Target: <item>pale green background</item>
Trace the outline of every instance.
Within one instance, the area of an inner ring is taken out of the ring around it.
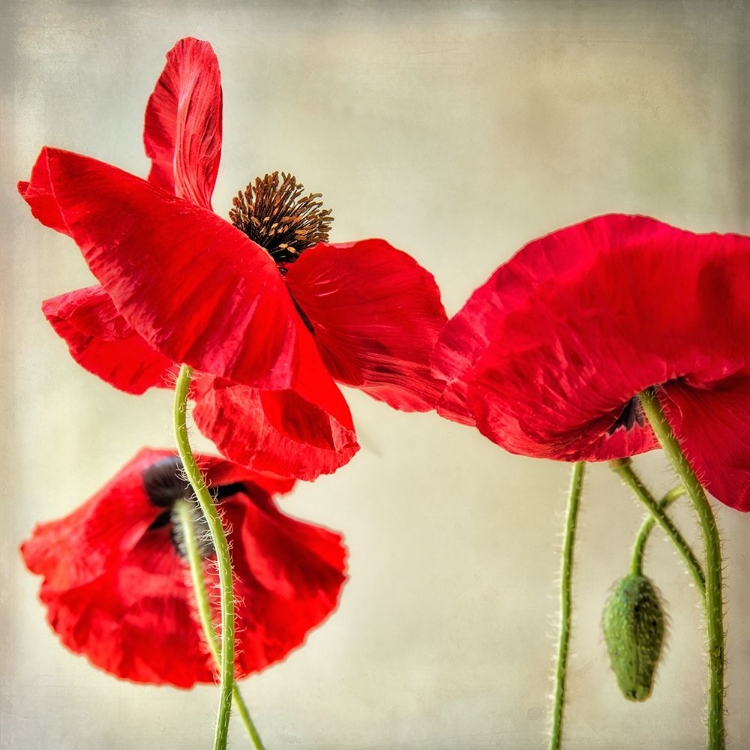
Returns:
[[[36,597],[38,581],[23,569],[15,548],[37,522],[65,514],[87,498],[144,444],[169,445],[170,394],[161,391],[137,399],[115,391],[75,365],[38,310],[42,299],[89,283],[89,273],[71,241],[36,224],[14,191],[44,143],[86,153],[142,175],[148,168],[140,143],[144,105],[172,44],[184,34],[210,39],[220,59],[225,93],[225,149],[213,206],[224,215],[234,192],[265,170],[291,170],[334,209],[336,242],[379,235],[411,253],[435,273],[451,315],[475,287],[527,240],[604,211],[642,212],[693,230],[750,231],[748,207],[748,11],[740,2],[438,2],[426,3],[6,2],[2,9],[2,317],[3,513],[0,747],[28,750],[209,748],[217,694],[211,686],[188,692],[120,683],[63,649],[49,630]],[[249,680],[243,688],[269,748],[368,750],[544,748],[554,647],[559,538],[568,466],[510,456],[473,431],[429,415],[402,415],[357,393],[349,394],[363,449],[353,462],[334,476],[300,487],[284,508],[345,532],[350,549],[350,580],[336,614],[286,661]],[[615,688],[599,629],[601,607],[613,582],[624,573],[641,512],[605,466],[595,466],[587,480],[578,553],[566,747],[610,750],[702,747],[704,682],[698,600],[680,561],[659,536],[647,562],[668,604],[671,630],[654,697],[644,706],[626,703]],[[719,507],[727,554],[729,738],[736,750],[750,745],[750,645],[749,518]],[[672,481],[659,454],[638,461],[659,490]],[[240,724],[233,726],[233,748],[247,747]],[[694,536],[688,512],[677,514]]]

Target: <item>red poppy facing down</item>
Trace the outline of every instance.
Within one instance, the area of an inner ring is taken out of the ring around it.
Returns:
[[[180,461],[171,451],[144,449],[93,497],[65,518],[38,526],[20,549],[28,569],[43,577],[40,596],[47,609],[49,623],[69,650],[86,655],[92,664],[120,678],[137,682],[185,687],[214,681],[215,669],[195,613],[181,527],[174,511],[176,501],[193,498],[191,489],[179,475]],[[345,551],[339,534],[288,517],[278,510],[271,495],[289,492],[295,481],[252,472],[218,458],[201,456],[200,461],[229,533],[236,600],[237,677],[244,677],[282,659],[334,610],[345,578]],[[213,549],[203,534],[201,549],[209,592],[219,583]],[[205,521],[196,502],[196,530],[205,531]],[[215,622],[220,622],[218,600],[215,604]]]
[[[661,405],[691,465],[711,493],[733,509],[750,510],[750,238],[736,235],[696,235],[641,216],[606,215],[566,228],[527,245],[480,287],[447,325],[433,354],[434,372],[448,382],[437,411],[448,418],[475,426],[495,443],[517,454],[570,461],[598,461],[634,455],[657,447],[656,439],[645,421],[637,396],[645,389],[655,386]]]
[[[218,63],[209,43],[184,38],[170,52],[146,111],[144,142],[153,166],[147,181],[90,158],[44,147],[27,182],[19,183],[19,191],[41,223],[73,237],[100,286],[69,293],[43,303],[45,313],[80,365],[130,394],[165,385],[176,363],[188,364],[201,374],[194,390],[196,424],[228,458],[254,468],[309,479],[345,465],[358,449],[349,409],[334,380],[356,388],[407,412],[434,409],[442,387],[431,375],[429,357],[446,317],[434,278],[411,257],[380,239],[341,244],[327,244],[332,217],[315,195],[306,196],[294,177],[276,173],[257,179],[235,198],[229,224],[211,211],[210,201],[220,159],[222,96]]]

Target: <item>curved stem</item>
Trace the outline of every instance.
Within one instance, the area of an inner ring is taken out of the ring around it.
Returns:
[[[704,573],[692,549],[683,536],[671,520],[659,506],[652,494],[643,483],[633,468],[631,459],[620,459],[609,462],[610,466],[630,488],[672,542],[682,557],[700,592],[704,595],[706,586]]]
[[[186,420],[188,392],[193,369],[182,364],[176,385],[174,407],[174,429],[177,446],[185,473],[207,522],[216,555],[221,596],[221,636],[220,685],[220,702],[215,735],[214,750],[225,750],[228,737],[228,729],[232,703],[232,690],[234,682],[234,601],[232,571],[227,540],[219,515],[190,447]]]
[[[653,515],[649,515],[644,520],[635,541],[632,554],[631,573],[642,576],[643,574],[643,561],[645,553],[645,548],[656,522]],[[658,510],[663,513],[674,502],[686,493],[685,489],[681,485],[668,491],[657,504]]]
[[[220,642],[213,621],[209,597],[203,573],[203,565],[197,541],[190,502],[182,500],[175,503],[175,510],[182,527],[185,549],[187,555],[199,618],[201,623],[205,638],[217,667],[221,664]],[[248,734],[256,750],[264,750],[263,744],[236,683],[233,686],[233,703],[239,713]]]
[[[561,619],[555,680],[552,733],[551,731],[550,750],[559,750],[561,745],[567,660],[570,637],[572,602],[572,579],[573,557],[577,520],[584,475],[585,462],[574,463],[569,492],[564,535],[561,576]]]
[[[708,708],[707,728],[709,750],[725,750],[724,711],[724,678],[725,656],[723,613],[721,545],[717,525],[710,505],[703,488],[687,460],[663,412],[654,389],[648,389],[639,395],[645,413],[661,445],[672,464],[690,497],[699,520],[704,539],[706,568],[706,586],[705,603],[709,673]]]

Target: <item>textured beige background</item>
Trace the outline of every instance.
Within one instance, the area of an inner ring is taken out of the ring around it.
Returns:
[[[3,580],[0,613],[0,747],[45,750],[116,748],[208,748],[217,694],[211,686],[188,692],[119,683],[63,649],[49,631],[36,598],[37,581],[23,570],[15,549],[37,521],[63,515],[90,495],[143,444],[169,445],[170,394],[154,393],[138,399],[117,392],[76,367],[39,312],[41,299],[88,283],[89,275],[72,242],[38,225],[13,191],[44,143],[80,151],[144,175],[147,167],[140,140],[144,106],[170,45],[188,33],[211,40],[221,61],[225,95],[224,155],[213,206],[224,214],[234,193],[256,175],[275,169],[291,170],[335,209],[335,241],[381,235],[414,255],[437,275],[449,313],[522,243],[555,228],[605,211],[643,212],[691,229],[748,232],[748,14],[739,2],[558,2],[306,3],[6,2],[2,6],[2,329]],[[350,399],[364,450],[339,474],[299,488],[285,508],[343,531],[349,542],[351,578],[338,611],[302,649],[243,687],[269,748],[355,749],[544,748],[554,644],[559,534],[569,467],[507,455],[478,434],[430,415],[402,415],[353,392]],[[575,584],[576,609],[566,730],[569,749],[698,748],[702,745],[703,673],[699,607],[680,562],[660,537],[651,548],[648,565],[669,604],[669,644],[652,701],[636,706],[621,699],[608,666],[598,623],[608,589],[627,570],[628,550],[642,513],[605,467],[595,466],[586,485]],[[728,561],[730,747],[746,748],[750,735],[750,589],[748,563],[750,518],[719,507]],[[638,461],[659,490],[671,481],[659,454]],[[238,724],[232,746],[247,746]],[[694,536],[689,512],[677,516]]]

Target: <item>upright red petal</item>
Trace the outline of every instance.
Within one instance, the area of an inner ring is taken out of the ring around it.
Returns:
[[[338,391],[337,403],[332,403],[329,410],[305,399],[294,390],[263,391],[212,378],[201,378],[195,382],[196,404],[192,415],[199,430],[214,442],[220,452],[236,463],[249,466],[256,470],[311,480],[322,474],[332,473],[349,461],[359,449],[346,402]]]
[[[48,150],[51,178],[60,210],[89,266],[127,322],[154,348],[172,361],[189,364],[196,369],[256,387],[283,389],[293,387],[295,378],[304,373],[309,357],[317,357],[309,332],[294,307],[279,272],[269,255],[234,227],[207,210],[178,199],[147,182],[111,166],[70,152]]]
[[[364,240],[344,245],[319,245],[306,251],[288,269],[286,281],[294,297],[313,327],[316,342],[332,375],[341,382],[360,389],[396,408],[408,411],[426,411],[434,408],[443,386],[430,373],[430,355],[439,333],[447,319],[434,278],[411,257],[382,240]]]
[[[149,181],[183,198],[207,209],[211,209],[211,199],[219,167],[222,139],[222,93],[218,61],[210,44],[193,38],[186,38],[179,41],[167,54],[167,63],[148,102],[145,116],[144,143],[147,156],[153,161]]]
[[[61,214],[54,196],[49,174],[47,150],[43,149],[33,166],[29,181],[20,181],[17,186],[19,193],[31,208],[32,215],[44,225],[69,236],[70,233]]]
[[[67,343],[73,359],[85,369],[117,388],[126,392],[139,395],[152,387],[169,387],[177,371],[174,364],[154,349],[131,328],[127,322],[117,311],[111,299],[101,286],[94,286],[65,294],[45,301],[42,306],[45,315],[58,335]]]

